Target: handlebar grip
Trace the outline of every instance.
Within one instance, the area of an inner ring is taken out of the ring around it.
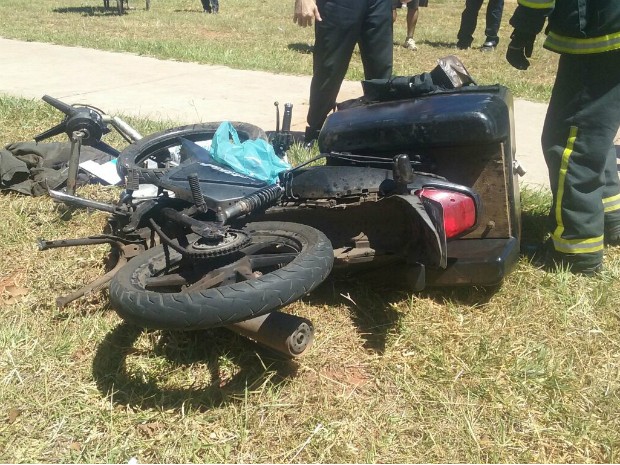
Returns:
[[[62,112],[68,116],[72,116],[78,111],[74,107],[48,95],[43,95],[42,100]]]
[[[282,131],[285,132],[290,132],[292,119],[292,109],[293,105],[290,103],[285,103],[284,108],[284,112],[282,126]]]

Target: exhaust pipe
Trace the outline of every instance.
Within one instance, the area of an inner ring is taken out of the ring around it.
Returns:
[[[308,319],[289,314],[276,311],[253,318],[226,326],[226,328],[252,340],[285,356],[291,358],[299,357],[310,347],[313,341],[313,333],[314,329],[312,324]]]

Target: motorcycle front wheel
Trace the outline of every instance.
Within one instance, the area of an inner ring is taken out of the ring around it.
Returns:
[[[323,233],[311,227],[295,223],[273,222],[248,223],[242,231],[250,238],[249,243],[234,253],[221,257],[202,259],[184,256],[172,249],[159,245],[132,259],[115,275],[110,284],[110,301],[120,317],[133,324],[150,329],[195,330],[223,326],[267,313],[295,301],[313,289],[326,279],[333,265],[333,250],[330,242]],[[190,235],[190,241],[198,238]]]

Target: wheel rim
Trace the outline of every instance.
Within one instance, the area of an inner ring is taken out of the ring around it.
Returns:
[[[281,268],[290,263],[300,254],[304,247],[304,243],[300,239],[289,234],[285,235],[277,232],[253,232],[252,238],[249,244],[235,253],[229,255],[200,260],[192,260],[184,258],[178,253],[169,249],[155,260],[138,269],[135,276],[144,290],[162,293],[179,293],[196,292],[217,287],[226,286],[258,278],[264,275]]]

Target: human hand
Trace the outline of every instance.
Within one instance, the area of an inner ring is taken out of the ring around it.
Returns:
[[[294,14],[293,21],[299,25],[303,27],[312,26],[313,22],[313,19],[317,21],[322,21],[318,8],[316,4],[315,0],[295,0]]]
[[[511,34],[511,41],[508,46],[506,57],[507,61],[515,68],[521,70],[525,70],[529,67],[530,61],[526,58],[530,58],[532,55],[535,38],[535,34],[523,33],[516,30]]]

